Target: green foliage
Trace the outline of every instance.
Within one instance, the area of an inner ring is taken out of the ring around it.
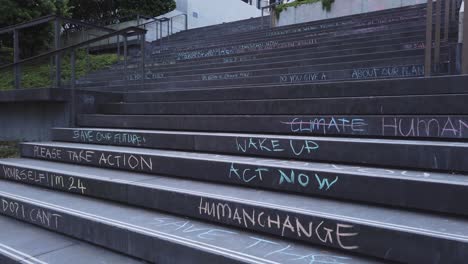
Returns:
[[[47,61],[42,61],[44,62],[24,66],[22,70],[22,77],[21,82],[22,88],[36,88],[51,87],[51,74],[54,70]],[[117,62],[117,58],[116,54],[105,54],[101,55],[89,55],[89,70],[93,71],[105,68]],[[76,53],[76,77],[78,78],[87,74],[88,72],[88,66],[85,51],[81,51]],[[14,85],[13,73],[12,70],[8,72],[0,72],[0,90],[5,90],[12,89]],[[71,79],[71,70],[70,57],[66,55],[62,60],[62,74],[61,78],[65,82]]]
[[[175,7],[175,0],[70,0],[70,5],[72,9],[73,18],[99,24],[111,24],[119,21],[119,18],[130,16],[134,17],[138,14],[153,17],[172,11]]]
[[[4,142],[0,141],[0,158],[14,158],[19,157],[19,150],[17,142]]]
[[[0,28],[32,20],[46,15],[57,14],[64,16],[69,16],[68,0],[0,0]],[[20,54],[21,58],[29,57],[38,53],[46,49],[52,36],[52,26],[49,24],[43,24],[34,27],[20,30]],[[12,38],[11,34],[4,34],[0,36],[0,41],[5,45],[12,47]]]
[[[294,7],[295,8],[301,5],[306,4],[314,4],[320,2],[322,3],[322,8],[328,12],[330,11],[333,4],[335,0],[296,0],[296,1],[289,3],[281,4],[276,6],[275,9],[275,13],[278,19],[280,14],[280,13],[290,7]]]

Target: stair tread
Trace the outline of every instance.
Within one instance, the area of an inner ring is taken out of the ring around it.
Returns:
[[[0,231],[1,235],[0,244],[0,260],[3,263],[11,263],[5,260],[2,261],[2,256],[7,259],[17,261],[26,264],[61,264],[65,263],[114,264],[135,264],[144,262],[105,249],[100,247],[49,231],[40,228],[33,225],[17,221],[11,218],[4,216],[0,216]]]

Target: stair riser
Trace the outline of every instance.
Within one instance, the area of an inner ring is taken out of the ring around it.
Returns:
[[[78,125],[85,127],[132,128],[167,130],[179,130],[225,132],[265,133],[301,135],[355,136],[395,138],[429,138],[433,140],[452,139],[468,139],[468,116],[462,116],[333,116],[152,116],[98,115],[79,115],[78,120]]]
[[[230,101],[204,102],[140,103],[129,104],[113,103],[100,105],[99,113],[108,114],[135,115],[296,115],[305,115],[313,113],[315,115],[422,115],[426,114],[431,115],[464,115],[468,114],[468,110],[466,106],[468,99],[468,95],[439,95],[435,96],[417,96],[350,98],[328,99],[292,100],[252,101]]]
[[[382,62],[355,64],[355,69],[331,71],[320,71],[313,68],[303,67],[301,72],[286,74],[284,72],[284,68],[275,71],[283,72],[276,75],[264,75],[256,76],[257,71],[251,71],[209,74],[159,79],[148,80],[148,76],[155,76],[151,74],[146,76],[144,84],[141,78],[141,74],[132,75],[128,81],[119,80],[107,82],[86,83],[76,86],[92,89],[112,91],[119,89],[126,91],[153,90],[178,89],[184,88],[191,89],[197,89],[203,87],[236,87],[248,85],[267,85],[284,84],[319,83],[336,81],[355,80],[370,80],[419,77],[424,76],[424,64],[396,65],[388,61],[380,61]],[[441,67],[441,73],[446,73],[448,69],[448,65],[444,63]]]
[[[468,172],[468,166],[460,157],[468,155],[466,146],[446,145],[423,145],[416,143],[408,144],[396,141],[391,143],[356,141],[336,141],[319,138],[291,138],[277,137],[273,135],[266,136],[246,135],[218,135],[214,136],[195,134],[146,133],[142,132],[113,132],[96,129],[68,130],[52,130],[52,139],[58,141],[91,144],[109,145],[189,151],[278,158],[299,160],[332,162],[354,164],[384,166],[429,170]],[[360,155],[355,155],[357,150]]]
[[[279,86],[244,87],[239,88],[187,90],[173,91],[147,92],[139,93],[137,92],[124,94],[124,98],[123,102],[168,102],[191,101],[213,101],[222,100],[226,101],[237,100],[246,100],[289,99],[321,98],[340,97],[390,96],[417,95],[454,94],[462,94],[466,93],[465,82],[468,82],[468,78],[464,76],[452,76],[448,77],[443,77],[420,79],[405,79],[403,83],[399,80],[389,80],[357,82],[349,82],[325,84],[293,85],[277,87]]]

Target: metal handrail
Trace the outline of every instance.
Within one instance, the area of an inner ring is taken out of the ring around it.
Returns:
[[[15,67],[15,66],[29,62],[46,57],[50,57],[64,52],[65,51],[72,50],[87,46],[95,42],[97,42],[119,35],[126,37],[129,37],[137,35],[141,35],[146,34],[147,31],[138,27],[129,27],[124,29],[115,31],[111,33],[95,38],[72,45],[62,48],[58,49],[38,55],[6,65],[0,66],[0,70],[3,70],[7,68]]]
[[[0,29],[0,34],[8,33],[13,32],[16,30],[18,30],[43,24],[57,19],[67,22],[87,27],[90,27],[102,30],[102,31],[111,32],[117,31],[115,30],[110,28],[92,24],[74,19],[64,17],[56,15],[47,15],[30,21],[10,26]]]
[[[145,40],[146,30],[136,27],[129,27],[124,29],[120,30],[89,40],[42,54],[6,65],[0,67],[0,71],[9,68],[16,68],[21,65],[30,62],[43,58],[49,57],[51,58],[60,56],[60,54],[65,52],[70,51],[71,75],[70,85],[71,91],[71,96],[70,100],[71,104],[70,113],[70,125],[74,127],[76,120],[76,99],[75,101],[76,93],[76,50],[82,47],[85,47],[95,42],[97,42],[116,36],[124,36],[125,72],[127,72],[127,38],[136,35],[141,35],[141,63],[142,85],[144,85],[145,77],[144,79],[145,67]],[[61,74],[60,69],[57,64],[56,71],[56,79],[60,78]],[[20,76],[16,75],[14,79],[17,83]],[[19,88],[18,84],[16,88]]]
[[[271,18],[273,18],[273,16],[271,16],[274,13],[272,12],[277,5],[283,4],[284,0],[276,0],[275,2],[263,7],[261,7],[261,25],[263,29],[264,27],[264,11],[265,9],[269,9],[270,13]],[[273,24],[273,20],[272,19],[270,26],[274,26]]]
[[[146,29],[147,25],[154,24],[156,24],[155,29],[155,33],[156,37],[155,40],[160,40],[160,45],[162,48],[163,30],[163,23],[167,22],[167,36],[168,40],[173,33],[174,25],[173,27],[173,22],[174,18],[176,18],[180,16],[184,16],[185,18],[185,27],[184,31],[188,29],[188,15],[184,13],[181,14],[178,14],[171,17],[152,18],[150,18],[154,20],[138,25],[138,27],[145,29]],[[158,28],[158,24],[159,22],[159,26]]]

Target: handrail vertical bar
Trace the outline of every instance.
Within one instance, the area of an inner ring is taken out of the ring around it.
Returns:
[[[468,2],[465,2],[464,10],[463,25],[462,54],[462,74],[468,74],[468,16],[466,13],[467,8],[466,3]]]
[[[185,18],[185,30],[188,30],[188,15],[186,14],[184,14]]]
[[[425,76],[428,77],[431,75],[431,69],[432,61],[431,63],[432,57],[432,0],[427,0],[427,4],[426,23],[426,35],[425,56]]]
[[[127,39],[128,41],[127,36],[128,35],[124,35],[124,67],[125,79],[125,83],[127,87],[128,85],[128,80],[127,63],[128,48]]]
[[[170,28],[170,24],[169,20],[165,21],[167,22],[167,41],[171,40],[170,39],[170,31],[169,33]]]
[[[71,52],[71,59],[70,57],[71,65],[71,79],[70,83],[71,89],[71,99],[70,120],[70,124],[73,128],[75,125],[76,116],[75,118],[76,107],[76,59],[76,53],[74,48]]]
[[[146,42],[145,38],[145,34],[141,34],[141,70],[141,74],[142,88],[144,88],[145,81],[146,77],[145,72],[145,42]]]
[[[444,0],[445,2],[445,13],[444,30],[444,41],[447,42],[449,38],[449,32],[450,14],[450,0]]]
[[[121,56],[120,51],[120,35],[117,35],[116,39],[117,45],[117,60],[120,61],[120,54]]]
[[[437,72],[439,67],[440,59],[440,54],[441,34],[441,14],[442,0],[437,0],[436,3],[436,7],[435,36],[435,41],[434,60],[434,64],[436,68]]]
[[[171,16],[170,21],[170,30],[171,28],[170,33],[173,34],[173,19]]]
[[[55,86],[60,88],[61,84],[61,62],[60,53],[58,53],[55,57],[55,65],[56,69],[55,78]],[[60,49],[60,19],[57,18],[54,23],[54,38],[55,50]]]
[[[456,11],[458,7],[457,6],[457,1],[455,0],[451,0],[451,18],[452,22],[456,21]]]
[[[160,20],[159,25],[160,23],[160,49],[162,49],[162,46],[163,42],[162,44],[163,32],[163,25],[161,24],[163,24]]]
[[[13,33],[14,51],[13,50],[14,56],[14,63],[17,63],[20,59],[19,40],[19,30],[14,30]],[[16,65],[14,68],[14,76],[15,88],[17,89],[21,89],[21,69],[20,65]]]

